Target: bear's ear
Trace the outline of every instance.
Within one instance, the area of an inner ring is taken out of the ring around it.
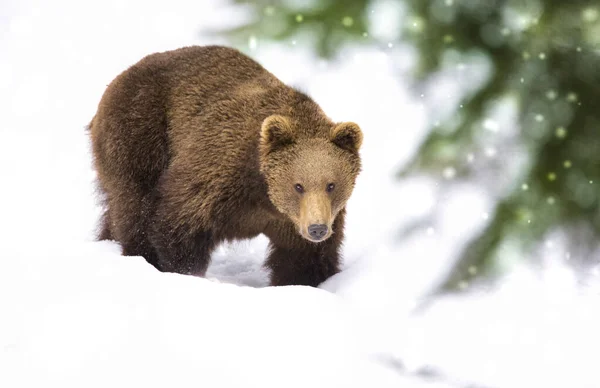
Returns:
[[[330,140],[339,147],[346,150],[356,154],[361,146],[363,138],[362,132],[360,128],[356,123],[350,122],[344,122],[339,124],[331,130]]]
[[[294,143],[294,136],[289,119],[280,115],[273,115],[268,117],[264,120],[261,128],[260,145],[261,151],[265,154],[290,144]]]

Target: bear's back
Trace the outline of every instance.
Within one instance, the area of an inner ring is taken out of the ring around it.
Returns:
[[[282,82],[258,63],[235,49],[218,46],[199,47],[195,46],[149,56],[142,60],[157,68],[166,68],[164,84],[169,86],[166,104],[170,138],[175,150],[189,148],[192,144],[196,152],[214,156],[218,152],[221,158],[238,150],[247,157],[256,150],[261,124],[266,117],[275,114],[281,114],[299,122],[301,127],[313,132],[304,135],[311,136],[320,135],[326,137],[331,123],[316,103],[309,97]]]
[[[175,50],[151,55],[139,62],[139,65],[166,69],[167,83],[172,92],[173,101],[180,99],[190,98],[207,102],[219,100],[229,95],[241,85],[254,81],[258,82],[264,85],[279,86],[285,86],[257,62],[237,50],[228,47],[218,46],[191,46]]]
[[[226,129],[236,127],[240,130],[261,120],[269,114],[289,104],[288,99],[295,91],[281,82],[257,62],[235,49],[219,46],[192,46],[164,53],[155,54],[145,58],[151,66],[159,68],[164,66],[167,70],[165,80],[168,90],[167,111],[172,128],[182,129],[192,125],[205,131]]]

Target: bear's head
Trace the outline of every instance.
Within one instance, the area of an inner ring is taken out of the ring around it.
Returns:
[[[298,124],[288,117],[277,115],[272,115],[265,119],[262,125],[260,141],[260,168],[267,182],[269,198],[278,211],[286,215],[296,226],[302,237],[313,242],[323,241],[331,236],[333,223],[337,215],[345,206],[353,190],[354,184],[361,167],[359,151],[362,141],[362,132],[357,124],[350,122],[339,123],[323,131],[321,135],[308,134],[300,128]]]

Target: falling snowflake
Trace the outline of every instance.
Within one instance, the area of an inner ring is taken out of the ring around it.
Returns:
[[[252,34],[249,38],[248,43],[248,47],[249,45],[250,50],[255,50],[257,46],[257,38],[253,35]]]
[[[485,121],[484,119],[483,127],[487,130],[491,131],[492,132],[497,132],[499,128],[499,126],[496,121],[495,121],[491,119],[486,119]]]
[[[497,152],[497,150],[493,147],[486,147],[484,151],[485,155],[489,158],[492,158],[496,156]]]
[[[423,31],[424,29],[425,23],[424,19],[417,17],[413,18],[411,25],[413,31],[418,33]]]
[[[448,180],[449,180],[453,179],[456,175],[456,170],[454,167],[448,166],[443,171],[443,177]]]

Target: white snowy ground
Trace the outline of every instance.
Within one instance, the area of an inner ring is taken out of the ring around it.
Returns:
[[[419,313],[410,313],[420,295],[441,275],[464,238],[481,226],[490,201],[473,186],[445,195],[441,219],[401,246],[393,239],[403,222],[408,224],[434,206],[435,185],[419,179],[399,185],[391,178],[395,168],[413,152],[426,124],[426,113],[398,83],[388,55],[407,56],[404,52],[347,51],[341,62],[323,65],[295,46],[264,47],[259,40],[254,56],[283,80],[304,86],[334,119],[359,121],[365,133],[364,170],[349,207],[345,270],[318,289],[302,287],[265,288],[267,273],[260,268],[266,245],[265,238],[224,246],[214,255],[208,280],[157,272],[141,258],[121,257],[117,243],[93,242],[93,229],[100,210],[95,206],[87,139],[84,130],[107,83],[119,72],[148,53],[192,44],[215,43],[198,37],[197,26],[228,24],[234,15],[217,1],[171,1],[167,3],[107,1],[93,2],[25,0],[0,3],[0,253],[0,383],[2,387],[190,386],[229,387],[457,387],[472,384],[489,387],[600,387],[595,353],[600,347],[600,288],[593,283],[582,289],[568,270],[556,263],[537,273],[523,267],[492,293],[443,299]],[[415,372],[435,369],[434,377],[426,380]],[[547,257],[563,257],[558,246]]]

